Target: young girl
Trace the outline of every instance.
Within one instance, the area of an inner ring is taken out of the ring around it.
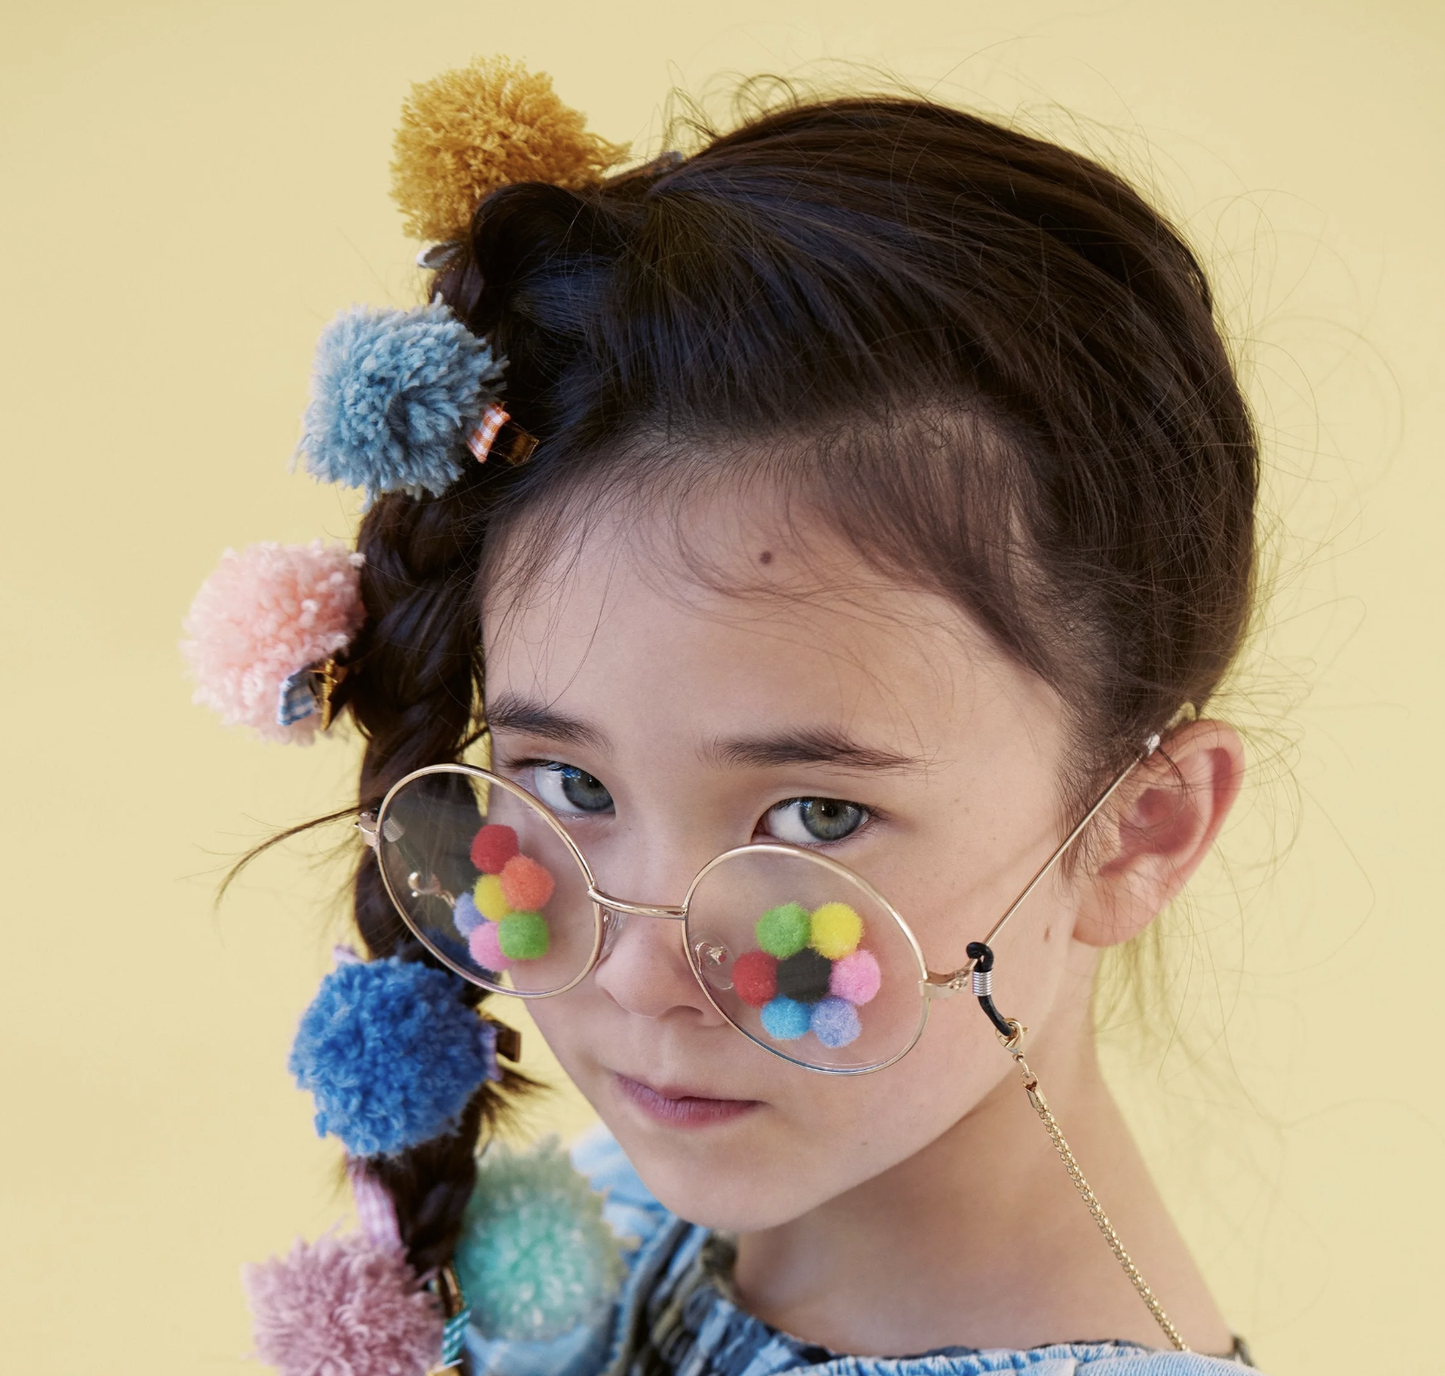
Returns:
[[[632,1208],[622,1296],[575,1334],[532,1345],[469,1337],[473,1371],[755,1376],[784,1371],[956,1376],[988,1371],[1183,1376],[1244,1356],[1161,1202],[1097,1068],[1089,998],[1100,951],[1139,935],[1179,891],[1214,842],[1241,782],[1240,739],[1202,711],[1234,658],[1251,611],[1257,444],[1199,263],[1174,229],[1117,176],[1077,153],[922,99],[860,97],[784,104],[701,146],[630,171],[533,77],[486,62],[416,90],[398,143],[397,188],[431,275],[421,311],[344,317],[325,344],[304,444],[314,471],[369,489],[355,557],[322,551],[340,629],[328,644],[291,643],[276,734],[298,734],[347,709],[365,738],[355,916],[371,967],[430,972],[468,1019],[487,991],[518,995],[620,1148],[592,1145],[593,1176]],[[467,1245],[479,1137],[516,1074],[486,1063],[436,1134],[348,1139],[354,1172],[417,1283],[430,1281],[450,1314],[482,1303],[448,1269]],[[310,1369],[370,1371],[365,1345]],[[351,1084],[390,1075],[384,1046]]]

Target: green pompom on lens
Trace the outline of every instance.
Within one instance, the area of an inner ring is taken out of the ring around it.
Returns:
[[[624,1273],[619,1243],[602,1216],[602,1197],[593,1191],[552,1136],[527,1153],[513,1153],[500,1143],[492,1143],[479,1163],[478,1180],[464,1214],[463,1229],[454,1257],[456,1272],[472,1312],[472,1321],[487,1338],[518,1342],[550,1341],[591,1321],[614,1300]]]
[[[546,918],[538,912],[512,912],[499,922],[498,941],[502,952],[509,960],[524,961],[539,959],[547,954],[549,947],[549,932]]]
[[[808,943],[810,935],[810,917],[808,911],[795,901],[777,906],[764,913],[755,926],[755,935],[760,948],[765,952],[781,960],[790,957],[803,949]]]

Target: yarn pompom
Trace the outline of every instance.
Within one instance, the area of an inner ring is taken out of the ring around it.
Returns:
[[[612,1301],[624,1273],[618,1243],[602,1216],[602,1197],[593,1191],[552,1137],[526,1154],[513,1153],[500,1143],[492,1143],[479,1164],[477,1183],[466,1210],[453,1264],[471,1306],[473,1322],[487,1338],[515,1341],[546,1341],[585,1324]]]
[[[504,57],[482,58],[414,86],[404,105],[394,145],[392,194],[404,216],[406,234],[429,242],[462,238],[481,199],[500,186],[523,181],[540,181],[575,189],[592,183],[627,155],[627,147],[609,144],[585,129],[585,116],[560,102],[546,73],[529,73],[523,65]]]
[[[493,1029],[460,1000],[457,976],[419,964],[395,959],[341,965],[325,978],[316,997],[303,1016],[288,1064],[300,1087],[312,1093],[318,1106],[314,1121],[319,1135],[335,1134],[353,1157],[395,1153],[451,1131],[477,1087],[496,1075]]]
[[[243,1277],[252,1309],[256,1356],[286,1376],[425,1376],[440,1356],[444,1322],[432,1297],[416,1286],[416,1279],[401,1253],[376,1249],[363,1235],[329,1235],[309,1245],[299,1240],[286,1257],[244,1267]]]
[[[555,882],[550,871],[539,862],[525,855],[519,854],[508,861],[499,876],[502,889],[509,906],[517,910],[539,911],[551,898],[555,890]]]
[[[348,645],[364,621],[358,572],[364,561],[361,554],[317,540],[306,546],[265,542],[225,552],[217,569],[203,582],[182,625],[187,637],[181,647],[196,683],[194,700],[217,711],[227,725],[247,725],[269,740],[310,743],[321,718],[314,714],[286,726],[278,722],[278,702],[283,682],[294,673],[340,652]]]
[[[473,865],[481,872],[487,874],[500,874],[508,861],[518,854],[519,844],[516,832],[512,827],[501,824],[492,823],[481,826],[470,845],[470,858]]]
[[[368,500],[383,492],[440,495],[461,475],[466,454],[464,431],[497,396],[505,365],[442,304],[405,310],[354,307],[341,313],[324,329],[317,346],[311,400],[305,417],[299,450],[306,454],[308,470],[320,480],[365,489]]]

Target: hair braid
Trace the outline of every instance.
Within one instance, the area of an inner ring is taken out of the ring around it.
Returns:
[[[376,808],[390,785],[420,766],[457,761],[480,729],[480,629],[472,596],[488,502],[498,477],[477,471],[439,498],[421,500],[394,494],[380,499],[363,520],[357,548],[366,556],[360,585],[368,619],[349,660],[353,671],[344,683],[345,700],[366,740],[359,787],[361,806]],[[478,1138],[507,1111],[507,1093],[527,1089],[532,1082],[514,1071],[505,1071],[501,1087],[485,1083],[472,1098],[455,1132],[368,1165],[392,1197],[409,1262],[420,1276],[450,1261],[475,1179]],[[356,925],[371,956],[437,963],[404,926],[384,889],[373,851],[362,855],[353,884]],[[478,1007],[486,991],[467,983],[457,993],[468,1006]]]

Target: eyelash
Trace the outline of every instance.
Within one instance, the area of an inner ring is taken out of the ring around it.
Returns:
[[[864,818],[854,830],[836,841],[816,841],[809,843],[796,843],[811,849],[828,849],[851,842],[872,831],[877,823],[886,819],[886,814],[880,809],[851,800],[834,798],[823,795],[794,795],[771,804],[763,810],[753,827],[753,836],[769,836],[762,829],[769,815],[777,810],[793,804],[814,801],[844,802],[861,810]],[[557,770],[582,767],[570,765],[552,758],[529,756],[503,759],[496,762],[498,770],[510,776],[520,776],[531,770],[548,768]],[[576,814],[566,819],[570,821],[583,819],[587,814]]]

